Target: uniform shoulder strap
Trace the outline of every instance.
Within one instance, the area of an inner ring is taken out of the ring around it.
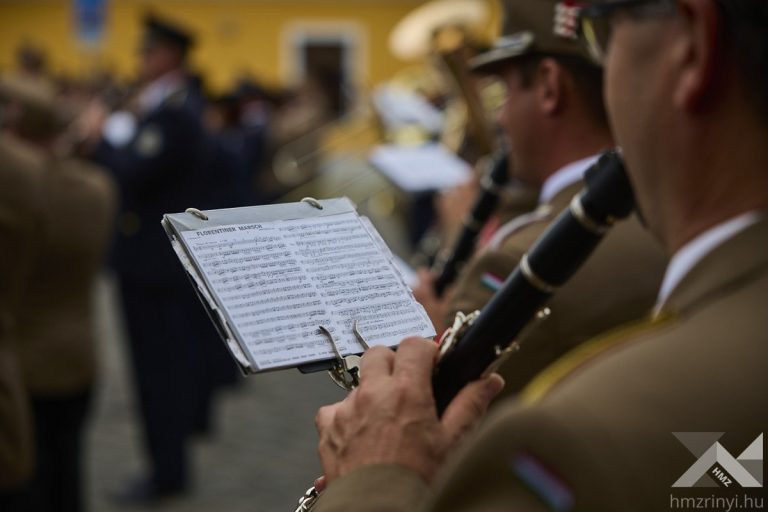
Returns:
[[[633,341],[670,325],[676,320],[676,316],[670,313],[664,313],[646,319],[633,322],[620,326],[594,338],[578,346],[540,372],[521,392],[520,399],[524,404],[529,405],[537,403],[562,381],[586,364],[596,359],[610,350]]]

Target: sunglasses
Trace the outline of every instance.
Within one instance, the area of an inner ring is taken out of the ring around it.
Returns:
[[[579,16],[579,34],[586,45],[591,56],[596,63],[602,64],[605,60],[613,29],[613,24],[620,14],[627,15],[635,18],[639,18],[673,13],[676,9],[676,4],[674,0],[617,0],[594,4],[581,9]]]

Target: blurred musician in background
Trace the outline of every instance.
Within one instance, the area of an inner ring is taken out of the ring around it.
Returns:
[[[28,493],[27,509],[34,512],[59,510],[77,512],[85,509],[82,456],[84,449],[84,434],[96,380],[96,352],[92,292],[110,239],[116,199],[112,181],[104,170],[69,154],[69,147],[62,144],[61,138],[70,119],[52,89],[39,80],[17,75],[0,78],[0,95],[8,99],[4,106],[19,114],[6,116],[3,136],[11,144],[37,158],[43,164],[36,195],[43,205],[39,227],[34,240],[34,254],[26,260],[30,264],[29,275],[25,281],[14,329],[24,382],[32,405],[36,463],[33,481]]]
[[[583,173],[595,162],[599,153],[613,145],[602,99],[602,73],[576,38],[576,9],[556,0],[508,1],[504,2],[505,14],[503,34],[491,50],[475,59],[473,64],[477,72],[497,75],[506,84],[507,97],[498,117],[507,139],[514,178],[540,190],[537,209],[501,226],[486,246],[464,269],[452,291],[443,298],[434,297],[431,276],[424,273],[415,294],[428,310],[439,332],[448,327],[457,311],[468,313],[483,307],[515,267],[527,249],[570,202],[583,185]],[[520,341],[520,351],[512,355],[502,371],[507,383],[507,392],[517,392],[539,371],[567,351],[598,333],[617,325],[642,317],[652,308],[666,261],[660,247],[642,227],[636,217],[612,231],[585,266],[559,291],[551,302],[552,316],[528,331]]]
[[[27,285],[37,244],[42,229],[44,205],[42,193],[45,160],[41,154],[8,134],[5,128],[10,122],[8,117],[18,117],[23,113],[17,100],[11,108],[8,95],[0,92],[0,163],[0,263],[0,510],[12,512],[27,510],[28,487],[33,477],[34,455],[34,436],[29,399],[18,358],[18,340],[15,330],[21,299]]]
[[[150,473],[115,495],[121,503],[143,505],[186,492],[189,486],[189,436],[210,431],[210,401],[217,382],[231,380],[235,369],[196,296],[190,293],[189,284],[159,222],[163,214],[192,207],[203,209],[240,206],[248,175],[240,156],[206,132],[202,119],[204,104],[198,81],[192,78],[186,67],[187,55],[194,42],[192,34],[173,22],[150,15],[144,21],[145,32],[141,48],[141,86],[126,117],[129,121],[122,130],[113,130],[96,105],[84,118],[83,129],[89,141],[91,157],[111,170],[118,184],[122,201],[111,262],[117,276],[126,322]]]

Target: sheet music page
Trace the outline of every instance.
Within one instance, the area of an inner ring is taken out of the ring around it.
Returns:
[[[331,324],[331,317],[310,279],[284,240],[276,223],[259,224],[227,226],[197,231],[185,231],[182,235],[215,296],[219,299],[234,331],[238,333],[256,366],[261,369],[298,364],[318,354],[331,355],[327,340],[316,330],[320,324]]]
[[[369,156],[369,162],[402,190],[411,193],[446,189],[460,185],[471,179],[472,175],[471,166],[451,152],[441,144],[429,143],[424,145],[414,146],[382,145],[375,148]]]
[[[338,323],[333,326],[341,330],[333,332],[336,340],[343,346],[342,353],[358,353],[363,350],[352,334],[353,321],[357,320],[359,329],[369,344],[397,345],[405,335],[434,336],[434,331],[423,308],[415,301],[391,260],[391,254],[384,244],[370,235],[369,229],[356,214],[350,213],[327,218],[285,222],[286,240],[292,242],[302,263],[317,285],[321,295]]]
[[[352,322],[357,319],[361,331],[370,344],[396,345],[406,335],[434,336],[434,330],[420,305],[415,301],[390,261],[388,251],[381,251],[355,212],[326,217],[225,226],[181,233],[194,259],[259,370],[289,367],[330,358],[333,354],[330,343],[317,329],[322,324],[332,332],[343,354],[363,352],[352,333]]]

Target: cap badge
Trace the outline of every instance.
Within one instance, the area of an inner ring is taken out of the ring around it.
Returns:
[[[581,9],[580,5],[572,1],[560,2],[555,5],[554,28],[554,34],[560,37],[571,39],[578,39],[577,29],[579,13]]]

